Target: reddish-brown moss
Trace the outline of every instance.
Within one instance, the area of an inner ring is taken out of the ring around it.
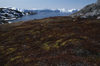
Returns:
[[[94,66],[99,66],[100,60],[100,24],[100,20],[92,19],[78,19],[77,17],[77,20],[73,18],[67,17],[55,17],[53,18],[47,18],[39,20],[34,20],[26,22],[15,23],[11,24],[0,25],[0,64],[4,66],[4,65],[13,66],[50,66],[54,66],[59,65],[57,66],[63,65],[67,66],[66,65],[70,66],[75,65],[75,66],[79,65],[87,66],[85,65]],[[11,30],[8,30],[9,29]]]

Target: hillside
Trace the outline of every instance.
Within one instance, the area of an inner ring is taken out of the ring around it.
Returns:
[[[11,20],[19,18],[23,16],[24,14],[24,13],[17,10],[15,10],[7,8],[0,8],[0,24],[7,23],[7,20]]]
[[[51,18],[47,18],[39,20],[34,20],[25,22],[21,22],[9,24],[6,24],[0,25],[0,66],[99,66],[100,64],[100,20],[92,19],[70,18],[72,17],[55,17]]]
[[[98,1],[95,3],[90,4],[86,6],[79,11],[71,15],[72,17],[76,17],[77,16],[83,18],[95,18],[100,19],[100,0],[96,0]]]
[[[0,17],[2,17],[2,19],[5,19],[6,16],[6,19],[10,19],[12,16],[13,18],[16,17],[17,18],[17,17],[20,17],[24,15],[25,14],[17,10],[11,9],[10,8],[0,8]],[[4,17],[4,18],[3,18]]]
[[[37,13],[29,11],[26,12],[21,10],[21,9],[14,8],[8,7],[10,8],[0,8],[0,24],[10,23],[8,22],[10,21],[11,22],[12,21],[27,15],[28,16],[29,15],[33,15],[37,14]]]

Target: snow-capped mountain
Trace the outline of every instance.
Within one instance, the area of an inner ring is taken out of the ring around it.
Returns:
[[[70,13],[74,13],[79,11],[79,9],[71,9],[67,11]]]
[[[37,14],[24,16],[22,18],[11,21],[9,22],[14,22],[25,21],[37,19],[41,19],[50,17],[61,16],[69,16],[69,15],[78,11],[78,9],[64,10],[66,9],[29,9],[31,10],[24,9],[23,12],[26,13],[30,12],[31,13],[35,13]]]
[[[5,23],[7,23],[8,20],[13,20],[19,18],[23,17],[21,16],[32,14],[29,12],[27,13],[23,12],[23,10],[17,8],[13,8],[9,7],[10,8],[5,7],[4,8],[0,8],[0,24]]]
[[[21,12],[20,11],[7,8],[0,8],[0,24],[3,20],[5,23],[5,20],[9,20],[16,19],[23,16],[25,14]]]
[[[54,13],[52,12],[59,13],[64,13],[65,14],[66,12],[67,16],[80,10],[78,9],[72,9],[66,10],[65,8],[59,9],[35,9],[37,8],[33,9],[35,8],[31,9],[23,9],[12,7],[5,7],[13,10],[16,10],[22,12],[27,15],[32,15],[42,13],[52,13],[50,12]]]
[[[67,16],[78,11],[79,11],[79,9],[75,9],[67,10],[63,8],[64,9],[31,9],[29,10],[25,9],[21,12],[25,12],[25,13],[29,12],[34,14],[35,13],[39,14],[43,13],[44,15],[48,14],[52,16]]]
[[[14,22],[13,21],[15,22],[20,21],[24,21],[36,19],[40,19],[49,17],[62,16],[67,16],[78,11],[78,9],[75,9],[67,10],[63,8],[64,9],[21,9],[13,7],[7,7],[3,8],[0,8],[0,22],[10,21]],[[21,19],[16,19],[19,18]]]

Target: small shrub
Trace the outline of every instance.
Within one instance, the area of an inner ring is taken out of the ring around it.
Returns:
[[[49,42],[47,42],[43,44],[43,49],[46,50],[50,50],[50,46],[49,45],[48,46]]]
[[[17,59],[21,58],[23,56],[17,56],[12,58],[11,57],[10,61],[15,61]]]

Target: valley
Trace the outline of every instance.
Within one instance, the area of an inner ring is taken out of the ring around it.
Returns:
[[[94,2],[91,0],[92,4],[90,4],[81,9],[76,9],[66,10],[65,8],[71,8],[71,5],[69,7],[68,4],[72,4],[72,6],[76,7],[78,8],[77,4],[78,6],[80,3],[80,7],[83,6],[81,3],[87,4],[85,3],[91,3],[86,0],[82,2],[78,1],[80,0],[75,1],[69,0],[71,1],[63,0],[64,1],[59,0],[51,2],[53,0],[46,0],[45,4],[44,1],[31,0],[26,2],[26,1],[21,0],[25,3],[21,3],[20,5],[25,5],[22,7],[26,8],[31,7],[30,5],[37,5],[39,8],[39,4],[42,8],[44,3],[44,8],[45,8],[46,5],[46,8],[51,7],[50,9],[23,9],[13,8],[12,7],[8,8],[0,8],[0,66],[100,66],[100,0],[97,0],[97,2]],[[53,9],[51,8],[55,8],[58,7],[58,9]],[[18,0],[13,0],[16,1],[18,4]],[[64,7],[64,8],[60,8],[61,6]],[[28,2],[30,2],[30,4],[27,3]],[[67,2],[67,6],[65,6],[66,4]],[[34,1],[37,3],[35,4]],[[13,1],[12,5],[14,3]],[[19,6],[17,5],[16,5],[17,7]],[[28,4],[27,6],[26,3]],[[42,4],[41,6],[40,3]],[[76,5],[75,4],[76,1]],[[59,5],[60,3],[60,7]]]

